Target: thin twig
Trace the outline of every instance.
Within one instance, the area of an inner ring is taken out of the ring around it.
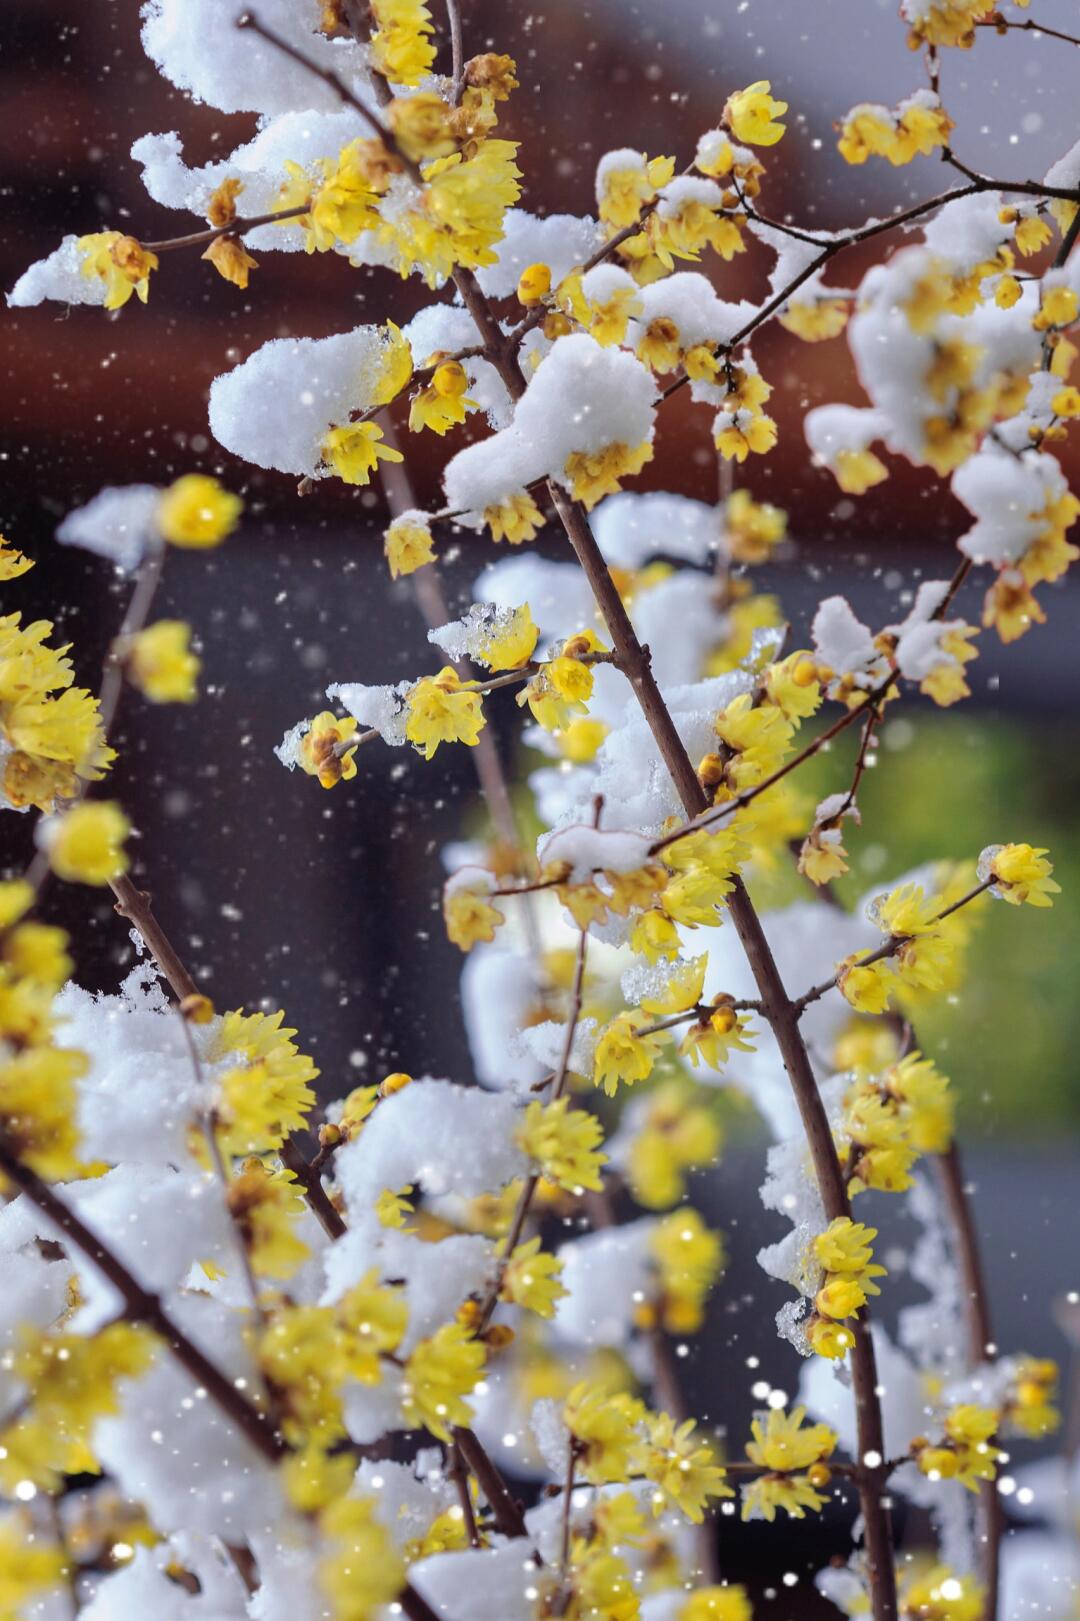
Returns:
[[[205,245],[223,236],[234,235],[239,237],[256,228],[305,216],[310,210],[310,203],[305,204],[246,218],[236,218],[226,224],[177,237],[155,241],[139,242],[144,249],[158,254],[165,252]]]
[[[324,1188],[318,1170],[309,1163],[293,1137],[287,1137],[277,1151],[282,1164],[293,1174],[300,1185],[304,1198],[329,1238],[334,1242],[348,1231],[346,1224]]]
[[[867,967],[897,954],[902,947],[917,936],[901,934],[893,934],[877,949],[858,959],[856,966]],[[975,886],[961,897],[938,913],[929,922],[928,927],[941,922],[988,890],[996,880],[992,876]],[[791,1004],[797,1017],[801,1017],[806,1008],[821,998],[838,983],[839,975],[834,976],[812,987]]]
[[[976,21],[975,26],[979,28],[990,28],[999,34],[1008,31],[1028,31],[1047,36],[1080,47],[1080,38],[1040,23],[1033,19],[1018,21],[1006,20],[997,13],[994,17]]]
[[[468,1468],[476,1477],[491,1509],[498,1529],[505,1535],[512,1538],[526,1538],[528,1533],[522,1508],[510,1492],[500,1473],[472,1430],[463,1426],[454,1426],[453,1437]],[[539,1561],[539,1555],[534,1552],[533,1557]]]
[[[123,1298],[127,1321],[145,1326],[162,1339],[176,1360],[196,1381],[221,1410],[269,1462],[277,1462],[288,1448],[270,1421],[173,1321],[155,1294],[145,1289],[114,1252],[92,1231],[53,1188],[19,1160],[4,1142],[0,1142],[0,1172],[94,1265]]]
[[[449,1474],[457,1492],[470,1547],[477,1549],[481,1547],[482,1543],[476,1520],[469,1483],[469,1477],[458,1443],[452,1441],[447,1453],[447,1465]]]
[[[465,78],[462,24],[459,0],[445,0],[451,43],[452,69],[451,77],[450,104],[455,107],[460,103],[464,87]]]
[[[798,753],[757,784],[716,806],[712,806],[655,841],[649,849],[653,856],[678,841],[714,824],[741,809],[816,754],[835,737],[863,715],[867,705],[877,705],[896,681],[895,673],[890,671],[888,677],[867,693],[865,703],[844,711],[830,726],[820,733]]]
[[[945,1152],[934,1156],[934,1162],[953,1236],[955,1253],[962,1284],[970,1372],[993,1360],[996,1353],[990,1311],[990,1299],[971,1202],[967,1193],[959,1150],[954,1140]],[[981,1482],[979,1505],[981,1521],[981,1571],[985,1595],[984,1621],[997,1621],[999,1588],[1000,1544],[1004,1528],[1002,1509],[996,1479]]]

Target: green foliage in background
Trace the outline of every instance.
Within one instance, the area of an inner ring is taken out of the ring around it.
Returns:
[[[1049,848],[1063,892],[1050,912],[993,903],[982,910],[965,985],[953,1004],[934,1002],[919,1018],[919,1040],[955,1083],[961,1102],[961,1125],[966,1134],[1046,1136],[1080,1124],[1080,1000],[1076,966],[1080,961],[1080,754],[1075,727],[1065,720],[1032,721],[910,707],[883,725],[875,768],[868,772],[858,797],[864,825],[847,830],[852,872],[833,886],[846,907],[880,882],[883,888],[911,867],[941,858],[975,858],[985,845],[1018,840]],[[847,786],[854,757],[854,736],[812,760],[798,775],[799,786],[814,800]],[[787,900],[800,893],[799,882],[784,877]]]

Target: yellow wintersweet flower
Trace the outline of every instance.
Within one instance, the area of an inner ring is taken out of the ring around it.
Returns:
[[[77,1100],[75,1081],[89,1069],[86,1055],[75,1050],[30,1045],[0,1060],[0,1131],[7,1146],[18,1158],[41,1176],[51,1180],[73,1176],[78,1169],[76,1116]]]
[[[764,697],[766,701],[776,705],[789,720],[797,721],[812,716],[820,706],[822,700],[821,687],[816,664],[811,654],[803,650],[794,652],[782,660],[767,667],[764,677]]]
[[[623,343],[626,338],[629,319],[642,313],[643,306],[638,287],[634,284],[629,287],[615,287],[605,300],[594,299],[586,303],[587,319],[585,323],[590,334],[604,347]],[[639,345],[639,358],[645,358]],[[650,323],[650,331],[655,323]]]
[[[905,1617],[927,1618],[931,1621],[981,1621],[986,1613],[984,1590],[970,1574],[956,1575],[947,1565],[935,1565],[929,1571],[908,1573],[901,1577],[900,1590],[902,1613]],[[967,43],[961,39],[952,43]]]
[[[150,274],[158,268],[159,261],[156,255],[148,251],[134,238],[117,231],[106,231],[78,238],[76,247],[81,257],[80,272],[86,278],[96,277],[105,283],[106,291],[104,307],[109,310],[120,308],[135,294],[144,305],[147,300]]]
[[[324,711],[314,717],[300,743],[297,753],[298,764],[306,774],[316,776],[321,786],[328,789],[340,781],[352,780],[358,774],[355,760],[357,723],[352,716],[338,717],[331,711]]]
[[[531,1102],[526,1109],[517,1133],[517,1142],[525,1154],[538,1165],[545,1179],[573,1193],[583,1190],[600,1191],[602,1184],[602,1168],[609,1157],[598,1151],[603,1139],[603,1130],[596,1116],[583,1110],[572,1108],[570,1099],[564,1097],[546,1105],[538,1101]]]
[[[947,1077],[940,1073],[933,1062],[927,1059],[916,1049],[885,1070],[882,1080],[889,1093],[898,1100],[903,1112],[907,1139],[918,1153],[942,1153],[949,1147],[953,1132],[954,1106]]]
[[[246,249],[238,236],[227,234],[215,239],[201,257],[215,268],[221,277],[242,290],[246,290],[251,270],[258,268],[258,262]]]
[[[236,200],[244,189],[244,182],[237,177],[229,177],[219,183],[211,195],[206,208],[206,218],[211,227],[220,228],[233,223],[236,218]]]
[[[1052,1360],[1023,1356],[1018,1359],[1015,1378],[1008,1390],[1003,1418],[1011,1431],[1029,1438],[1037,1439],[1053,1433],[1061,1424],[1061,1415],[1054,1403],[1059,1377],[1058,1365]]]
[[[635,920],[630,938],[630,944],[633,951],[645,956],[648,961],[654,964],[661,958],[671,959],[677,956],[681,947],[681,941],[675,924],[663,911],[653,908],[640,913]],[[573,724],[588,724],[586,721]]]
[[[824,1424],[804,1426],[805,1409],[799,1406],[790,1413],[775,1408],[753,1420],[751,1427],[753,1439],[745,1447],[748,1459],[770,1472],[743,1488],[742,1519],[763,1518],[771,1522],[779,1508],[784,1508],[790,1517],[803,1519],[806,1509],[819,1510],[825,1502],[815,1488],[813,1478],[805,1472],[829,1457],[837,1444],[837,1434]]]
[[[634,447],[619,442],[613,443],[594,453],[574,452],[567,459],[564,470],[574,499],[581,500],[589,511],[605,496],[621,491],[621,479],[638,473],[653,457],[653,447],[651,442],[646,441]]]
[[[202,663],[190,648],[191,628],[186,622],[175,620],[161,620],[138,633],[129,644],[126,667],[129,677],[151,702],[193,702],[197,695],[196,679]]]
[[[1013,307],[1022,297],[1022,285],[1015,275],[1007,273],[999,277],[996,283],[994,295],[995,303],[999,308],[1008,309]]]
[[[394,99],[389,103],[384,114],[397,147],[411,160],[418,163],[445,156],[455,150],[453,111],[444,96],[428,91]]]
[[[648,1077],[652,1070],[657,1050],[656,1036],[641,1037],[636,1033],[647,1021],[637,1012],[623,1012],[604,1028],[596,1044],[593,1077],[594,1084],[602,1087],[608,1096],[614,1096],[620,1084],[630,1086]]]
[[[372,1268],[342,1297],[336,1308],[340,1323],[347,1336],[348,1375],[370,1384],[377,1383],[381,1377],[383,1356],[397,1351],[406,1333],[409,1313],[408,1304],[402,1289],[381,1284],[378,1268]]]
[[[41,824],[41,836],[52,869],[62,880],[104,886],[127,871],[130,862],[122,846],[131,830],[131,824],[117,803],[110,801],[95,801],[78,804],[54,820]]]
[[[624,1559],[600,1547],[591,1546],[582,1539],[575,1538],[572,1542],[567,1584],[570,1592],[569,1605],[563,1612],[568,1621],[597,1621],[601,1616],[606,1621],[639,1621],[640,1603],[634,1575]],[[560,1593],[564,1583],[558,1582],[550,1601],[559,1607],[562,1603]],[[551,1585],[552,1577],[544,1585]]]
[[[371,421],[332,427],[322,441],[321,457],[344,483],[366,487],[380,460],[402,462],[403,453],[384,443],[383,430]]]
[[[408,714],[405,737],[430,761],[440,744],[446,742],[462,742],[471,747],[475,747],[485,722],[479,695],[474,692],[461,690],[461,681],[453,667],[445,666],[436,676],[423,678],[411,686],[406,695]]]
[[[978,1491],[980,1481],[995,1479],[999,1450],[989,1443],[1000,1427],[1001,1416],[998,1410],[973,1404],[963,1404],[950,1410],[945,1419],[943,1440],[935,1445],[921,1438],[911,1446],[920,1472],[934,1478],[955,1480],[973,1492]]]
[[[786,126],[776,120],[788,110],[788,103],[772,99],[770,80],[760,80],[729,96],[724,111],[724,118],[738,142],[753,145],[772,146],[784,136]]]
[[[412,1231],[408,1226],[408,1218],[415,1213],[415,1207],[408,1197],[415,1189],[411,1183],[397,1190],[383,1189],[374,1201],[373,1208],[376,1218],[380,1225],[387,1229]]]
[[[849,871],[847,861],[848,853],[842,842],[841,832],[838,827],[826,825],[816,825],[800,847],[796,869],[818,887]]]
[[[746,1589],[739,1585],[726,1585],[698,1589],[690,1594],[678,1614],[677,1621],[753,1621],[752,1607]]]
[[[449,1443],[451,1425],[468,1425],[473,1414],[464,1397],[471,1393],[482,1376],[485,1362],[485,1348],[458,1323],[448,1323],[439,1327],[431,1337],[421,1340],[406,1362],[402,1384],[402,1405],[409,1427],[425,1426],[439,1439]]]
[[[377,1504],[371,1499],[346,1496],[331,1504],[320,1516],[320,1530],[331,1551],[319,1561],[318,1583],[335,1621],[371,1621],[384,1607],[395,1603],[405,1582],[405,1565],[391,1534],[377,1517]]]
[[[599,1485],[628,1478],[631,1471],[631,1460],[639,1441],[639,1428],[646,1411],[640,1401],[623,1393],[613,1394],[584,1382],[575,1386],[567,1397],[563,1412],[564,1421],[574,1440],[580,1476],[591,1484]]]
[[[870,449],[858,450],[840,450],[829,466],[841,490],[848,494],[860,495],[888,478],[888,468]]]
[[[496,931],[506,922],[503,912],[489,900],[490,880],[488,875],[482,873],[472,882],[451,880],[443,889],[443,913],[448,939],[466,953],[478,942],[492,942]]]
[[[687,1205],[672,1212],[657,1223],[649,1241],[649,1252],[658,1270],[660,1320],[665,1330],[676,1335],[697,1332],[704,1323],[704,1305],[709,1292],[725,1266],[724,1244],[721,1235],[706,1227],[698,1211]]]
[[[650,160],[644,156],[635,154],[636,161],[631,162],[629,153],[624,167],[604,166],[599,178],[598,193],[599,215],[604,224],[616,231],[633,224],[638,218],[644,205],[653,200],[657,191],[670,182],[675,172],[674,158],[658,157]]]
[[[520,706],[527,704],[536,722],[550,732],[566,729],[575,715],[585,714],[594,686],[594,674],[591,666],[586,660],[588,654],[601,650],[602,645],[593,632],[583,632],[562,644],[562,650],[546,661],[519,694],[517,700]]]
[[[797,1470],[804,1469],[829,1456],[837,1444],[837,1434],[825,1424],[803,1425],[806,1408],[798,1407],[789,1413],[777,1408],[770,1408],[763,1422],[760,1414],[751,1424],[753,1440],[746,1444],[747,1457],[751,1462],[772,1470]]]
[[[1023,635],[1036,623],[1044,624],[1047,616],[1020,571],[1010,569],[1002,572],[987,593],[982,620],[984,627],[995,627],[1002,642],[1008,645]]]
[[[690,1418],[679,1424],[666,1412],[645,1414],[646,1436],[634,1453],[633,1467],[658,1488],[653,1495],[653,1514],[659,1518],[670,1501],[693,1524],[701,1524],[709,1501],[734,1496],[723,1467],[715,1462],[712,1450],[695,1437],[696,1422]]]
[[[877,1230],[846,1217],[834,1219],[826,1229],[814,1239],[812,1247],[816,1258],[826,1271],[862,1274],[868,1269],[872,1260],[872,1241],[877,1235]],[[877,1275],[883,1275],[885,1269],[875,1268]]]
[[[500,1292],[503,1299],[532,1311],[544,1318],[553,1318],[558,1300],[566,1295],[567,1291],[561,1282],[562,1263],[554,1255],[542,1251],[540,1237],[534,1237],[514,1249],[506,1265]]]
[[[5,932],[34,904],[35,892],[32,885],[24,879],[0,881],[0,933]]]
[[[640,1006],[647,1012],[659,1017],[691,1010],[699,1004],[703,990],[704,978],[708,963],[708,955],[706,953],[696,958],[686,960],[675,967],[668,977],[663,989],[641,999]]]
[[[725,539],[732,561],[750,564],[765,561],[787,532],[787,516],[783,510],[768,503],[756,503],[746,489],[738,489],[730,496],[724,506],[723,515]]]
[[[1080,417],[1080,389],[1070,385],[1058,391],[1053,397],[1051,403],[1051,408],[1055,416],[1066,419],[1074,419]]]
[[[864,965],[859,958],[869,954],[863,953],[846,958],[838,967],[837,983],[842,995],[857,1012],[881,1014],[888,1008],[889,998],[895,983],[895,976],[889,962],[884,959]]]
[[[820,1316],[835,1320],[840,1320],[857,1315],[867,1301],[867,1296],[860,1281],[852,1277],[840,1275],[829,1279],[816,1294],[814,1302],[815,1309]]]
[[[384,534],[384,553],[393,579],[412,574],[418,569],[436,560],[431,530],[418,514],[408,513],[394,519]]]
[[[34,561],[27,557],[0,535],[0,581],[7,581],[21,576],[35,566]]]
[[[1035,329],[1041,331],[1067,327],[1075,322],[1080,311],[1080,296],[1070,287],[1061,286],[1043,291],[1040,310],[1033,319],[1032,324]]]
[[[1034,848],[1028,844],[1007,844],[984,851],[980,861],[979,878],[992,877],[995,881],[991,892],[1012,905],[1026,904],[1043,908],[1052,907],[1051,895],[1061,892],[1060,887],[1052,877],[1053,865],[1046,858],[1046,848]]]
[[[0,1522],[0,1614],[11,1618],[45,1612],[51,1607],[47,1596],[50,1590],[59,1589],[70,1580],[72,1572],[68,1558],[58,1544],[49,1545],[33,1527],[29,1519],[9,1511]]]
[[[870,104],[859,104],[848,113],[839,127],[840,131],[838,150],[846,162],[852,165],[861,165],[872,155],[891,157],[896,145],[896,130],[894,121],[886,108]]]
[[[394,83],[414,88],[432,69],[437,55],[431,39],[434,29],[430,12],[422,0],[371,0],[371,12],[377,27],[371,38],[372,62],[375,70]]]
[[[511,546],[532,540],[543,525],[544,519],[534,500],[526,490],[509,497],[501,504],[485,508],[483,515],[494,541],[506,540]]]
[[[253,1271],[260,1277],[287,1280],[310,1258],[311,1251],[296,1230],[304,1215],[306,1207],[300,1189],[290,1181],[288,1173],[273,1173],[258,1157],[251,1157],[230,1179],[227,1190],[227,1204],[230,1215],[242,1237]]]
[[[409,428],[413,433],[427,427],[441,437],[450,427],[465,422],[467,409],[477,409],[477,402],[466,397],[468,380],[462,364],[456,361],[445,361],[436,368],[429,383],[413,397],[410,408]]]
[[[163,492],[158,509],[158,526],[164,539],[184,549],[204,549],[218,545],[234,530],[243,507],[241,499],[224,489],[214,477],[198,474],[189,474],[181,477]]]
[[[226,1012],[203,1057],[207,1066],[222,1066],[217,1079],[218,1095],[214,1108],[215,1123],[223,1154],[261,1154],[279,1146],[287,1134],[303,1127],[316,1098],[310,1084],[320,1074],[310,1058],[300,1052],[292,1040],[297,1031],[283,1026],[284,1012],[246,1014],[240,1009]]]
[[[734,460],[740,464],[745,461],[750,453],[765,454],[776,445],[778,434],[776,423],[769,416],[741,410],[720,412],[714,423],[713,433],[715,446],[725,460]]]
[[[714,1112],[706,1104],[694,1102],[701,1089],[690,1086],[679,1076],[661,1084],[643,1100],[644,1112],[639,1124],[637,1119],[624,1170],[636,1202],[649,1209],[668,1209],[685,1195],[686,1170],[713,1164],[722,1143],[722,1129]]]
[[[827,340],[837,336],[845,329],[850,311],[850,302],[840,298],[823,297],[812,301],[792,299],[778,318],[781,325],[803,341],[813,343]]]
[[[528,603],[515,607],[509,614],[500,615],[489,632],[484,635],[475,653],[476,660],[491,671],[506,671],[518,669],[530,662],[539,638],[539,631],[532,617]]]
[[[393,401],[409,382],[413,373],[413,360],[411,346],[397,325],[390,320],[380,330],[381,349],[377,374],[370,391],[373,405],[386,405]]]
[[[703,1016],[688,1027],[680,1042],[679,1051],[695,1068],[702,1059],[710,1068],[718,1070],[724,1067],[732,1051],[754,1051],[754,1042],[748,1038],[754,1034],[750,1027],[748,1016],[737,1012],[730,1004],[730,998],[719,997],[714,1012]]]
[[[842,1322],[814,1315],[806,1324],[806,1339],[813,1352],[830,1360],[841,1360],[856,1344],[854,1332]]]

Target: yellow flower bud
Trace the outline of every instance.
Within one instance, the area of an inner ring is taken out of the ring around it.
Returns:
[[[180,1006],[180,1012],[189,1023],[204,1025],[212,1021],[214,1014],[213,1004],[208,997],[199,993],[194,993],[182,999]]]
[[[379,1089],[380,1093],[383,1097],[389,1097],[402,1090],[411,1084],[413,1078],[405,1072],[393,1072],[384,1078]]]
[[[517,296],[520,303],[527,308],[535,307],[551,292],[551,269],[546,263],[538,262],[527,267],[520,276],[517,288]]]

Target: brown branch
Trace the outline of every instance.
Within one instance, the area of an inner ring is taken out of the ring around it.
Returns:
[[[253,10],[247,9],[237,17],[235,27],[252,32],[323,82],[343,101],[364,119],[375,135],[381,139],[386,137],[387,131],[383,121],[374,114],[337,74],[321,65],[264,24]]]
[[[226,224],[173,238],[139,243],[145,250],[158,253],[205,245],[223,236],[230,235],[242,236],[250,231],[263,226],[301,217],[310,212],[310,203],[268,213],[246,218],[236,218]]]
[[[828,820],[838,824],[843,815],[855,805],[857,794],[867,767],[868,757],[873,740],[876,727],[881,719],[881,706],[876,704],[862,706],[867,712],[862,736],[854,765],[851,784],[837,812]]]
[[[1080,47],[1080,38],[1029,19],[1022,21],[1010,21],[995,13],[993,17],[976,21],[975,26],[981,28],[992,28],[995,32],[1002,34],[1007,31],[1028,31],[1047,36]]]
[[[277,1152],[286,1169],[292,1173],[301,1187],[305,1200],[329,1238],[334,1242],[348,1231],[345,1222],[324,1188],[319,1172],[307,1159],[293,1137],[287,1137]]]
[[[455,107],[460,103],[464,87],[465,73],[460,0],[445,0],[450,37],[452,65],[450,99],[450,104]]]
[[[958,565],[950,581],[944,597],[930,616],[932,621],[940,621],[944,619],[955,598],[965,581],[973,566],[973,561],[970,557],[964,556]]]
[[[127,1321],[145,1326],[162,1339],[175,1359],[267,1460],[276,1463],[287,1451],[284,1441],[265,1416],[174,1323],[155,1294],[145,1289],[117,1256],[98,1238],[52,1187],[18,1159],[8,1147],[0,1141],[0,1171],[92,1263],[123,1298]]]
[[[440,1617],[414,1587],[407,1583],[399,1595],[397,1601],[408,1621],[440,1621]]]
[[[199,994],[197,984],[187,969],[152,911],[150,894],[139,889],[127,874],[110,881],[110,885],[116,898],[115,911],[129,920],[138,931],[180,1003]]]
[[[938,1181],[952,1230],[955,1253],[962,1284],[970,1371],[995,1358],[996,1351],[991,1320],[989,1295],[970,1198],[967,1193],[959,1150],[954,1140],[945,1152],[934,1156]],[[982,1579],[986,1591],[984,1621],[996,1621],[998,1612],[1000,1545],[1004,1529],[1002,1507],[995,1479],[981,1482],[979,1502],[982,1550]]]
[[[454,1440],[448,1449],[447,1460],[448,1472],[457,1492],[470,1547],[477,1549],[481,1547],[482,1543],[476,1520],[469,1484],[469,1475],[464,1463],[459,1445]]]
[[[528,1534],[521,1505],[510,1492],[500,1473],[473,1431],[465,1426],[454,1426],[453,1438],[468,1469],[475,1475],[493,1514],[498,1529],[505,1535],[512,1538],[526,1538]],[[534,1552],[533,1557],[539,1560],[539,1555]]]

